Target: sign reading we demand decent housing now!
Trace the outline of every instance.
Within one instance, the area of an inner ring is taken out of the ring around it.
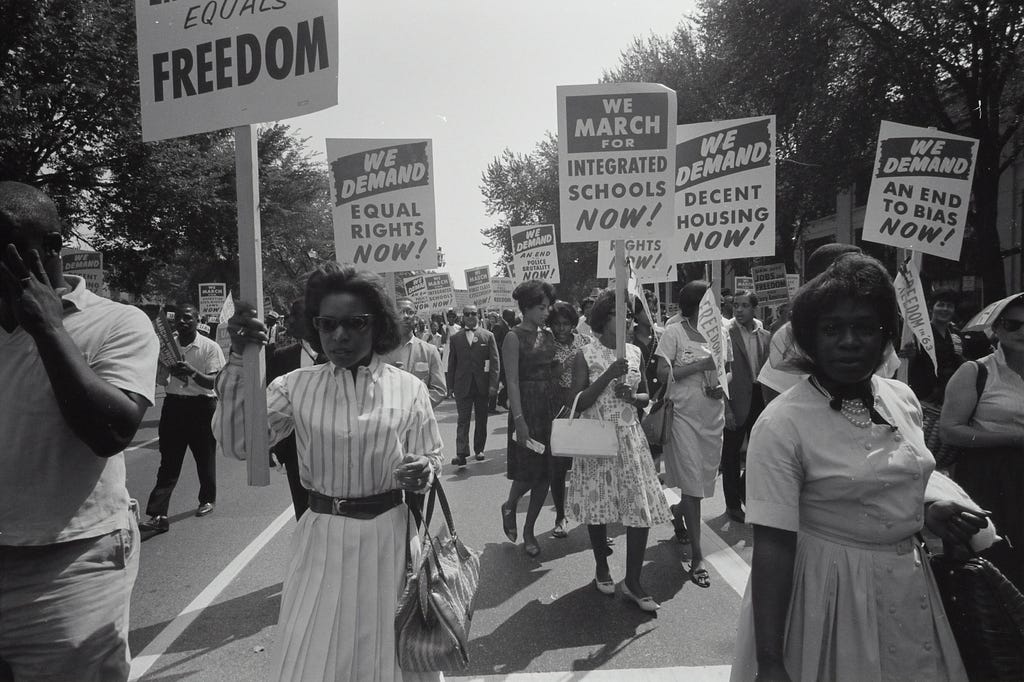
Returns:
[[[959,261],[978,146],[977,140],[935,130],[881,121],[878,146],[862,236],[864,240],[915,250],[952,260]]]
[[[338,262],[354,264],[357,268],[382,273],[437,268],[437,258],[431,141],[425,140],[327,139],[326,143],[328,159],[336,253]]]
[[[677,240],[681,253],[675,261],[688,262],[774,255],[775,249],[776,149],[775,116],[751,118],[681,125],[677,129],[675,196]]]
[[[642,83],[558,86],[560,232],[561,242],[583,242],[630,238],[668,236],[674,232],[673,187],[676,110],[676,94],[662,85]]]
[[[334,0],[135,0],[143,140],[152,141],[249,124],[284,119],[322,110],[338,103],[338,2]]]

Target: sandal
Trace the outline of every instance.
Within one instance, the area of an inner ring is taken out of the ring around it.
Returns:
[[[516,524],[515,512],[508,508],[505,502],[500,505],[502,520],[502,525],[504,533],[509,540],[514,543],[517,541],[518,535]]]
[[[710,575],[706,568],[701,566],[696,568],[691,568],[689,575],[690,581],[702,588],[708,588],[711,586]]]
[[[561,521],[557,522],[554,528],[551,533],[552,537],[561,539],[567,537],[568,533],[566,529],[566,520],[562,519]]]

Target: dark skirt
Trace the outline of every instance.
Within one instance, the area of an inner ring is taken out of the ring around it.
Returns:
[[[998,543],[983,554],[1020,590],[1024,591],[1024,502],[1020,499],[1024,488],[1024,454],[1013,447],[964,449],[958,454],[954,474],[954,478],[981,508],[992,512],[992,518],[1000,535],[1009,540],[1010,546],[1005,543]]]
[[[520,403],[531,438],[545,445],[545,452],[540,454],[516,442],[513,416],[510,409],[508,416],[507,479],[523,482],[536,483],[550,479],[554,460],[568,459],[552,457],[550,449],[551,423],[559,407],[559,397],[553,386],[548,382],[519,381]]]

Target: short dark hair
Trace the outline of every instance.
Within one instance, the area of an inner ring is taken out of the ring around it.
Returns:
[[[315,330],[312,319],[319,315],[321,303],[326,296],[338,293],[349,293],[363,300],[373,317],[373,351],[378,354],[386,354],[399,346],[401,337],[400,325],[394,303],[387,292],[383,279],[370,271],[358,271],[353,266],[329,262],[317,268],[309,277],[306,283],[305,300],[305,321],[309,330]],[[323,352],[318,333],[311,333],[310,344],[317,352]]]
[[[589,323],[593,331],[598,334],[603,332],[607,324],[615,315],[615,307],[616,299],[614,290],[606,289],[601,292],[597,297],[589,313]]]
[[[955,306],[959,304],[961,300],[961,294],[952,288],[940,288],[933,291],[930,297],[932,306],[933,305],[938,302],[944,302],[949,303]]]
[[[743,289],[745,290],[738,290],[733,296],[734,300],[743,297],[748,297],[752,308],[757,308],[760,302],[756,293],[752,290]]]
[[[545,298],[550,302],[554,302],[554,291],[552,286],[544,280],[528,280],[519,284],[514,290],[512,295],[514,300],[516,300],[521,311],[524,311],[540,304]]]
[[[509,308],[504,308],[501,313],[501,317],[505,322],[511,326],[515,324],[515,313],[513,309]]]
[[[897,297],[889,274],[877,259],[862,253],[849,253],[836,260],[822,273],[799,289],[791,304],[790,318],[793,334],[796,342],[813,364],[816,345],[816,323],[818,319],[832,309],[841,301],[848,299],[866,303],[879,314],[884,341],[896,342],[899,328]],[[884,357],[884,342],[877,362],[879,367]]]
[[[61,223],[57,209],[51,198],[44,192],[30,185],[13,181],[2,181],[0,185],[0,248],[9,243],[21,242],[31,247],[43,249],[46,235],[61,234]],[[28,255],[23,253],[23,259]]]
[[[710,285],[710,283],[704,280],[693,280],[683,285],[680,290],[678,296],[679,313],[686,318],[692,315],[696,312],[700,302]]]
[[[569,322],[571,326],[575,327],[578,323],[579,319],[579,314],[574,306],[567,302],[559,300],[552,305],[549,311],[549,316],[547,322],[549,326],[554,324],[554,318],[562,318]]]
[[[852,253],[859,254],[863,253],[860,247],[852,244],[840,243],[830,243],[820,246],[811,253],[806,262],[805,280],[809,281],[822,273],[839,258],[844,255]]]

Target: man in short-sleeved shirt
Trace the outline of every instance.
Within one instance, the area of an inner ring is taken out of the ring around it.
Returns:
[[[88,291],[83,279],[62,274],[60,222],[54,205],[44,193],[21,183],[0,181],[0,432],[4,439],[0,459],[0,679],[125,680],[129,673],[128,608],[138,566],[138,533],[125,484],[124,448],[132,441],[147,407],[153,405],[158,346],[151,323],[141,310],[104,299]]]
[[[402,339],[401,346],[381,357],[385,362],[417,376],[427,387],[432,407],[436,407],[448,396],[448,386],[439,351],[434,345],[416,337],[414,333],[417,316],[417,310],[413,301],[407,297],[400,297],[395,301],[401,323]]]

